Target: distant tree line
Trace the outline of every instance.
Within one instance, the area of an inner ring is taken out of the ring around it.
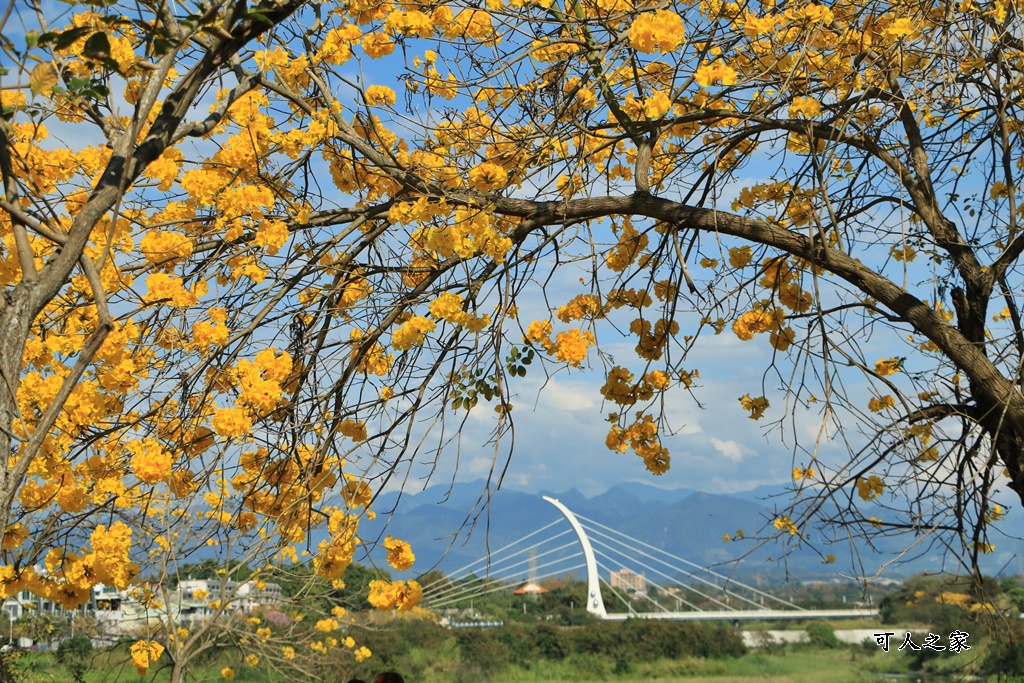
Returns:
[[[627,674],[638,664],[659,659],[738,657],[746,652],[739,632],[728,626],[703,623],[633,619],[622,622],[594,621],[585,626],[563,626],[551,624],[507,623],[500,627],[449,629],[427,620],[403,619],[366,634],[360,639],[374,652],[374,657],[352,673],[366,677],[375,668],[400,670],[411,680],[422,679],[428,667],[450,666],[460,680],[493,680],[513,664],[525,669],[551,662],[571,661],[580,674],[590,672],[597,678],[610,674]]]

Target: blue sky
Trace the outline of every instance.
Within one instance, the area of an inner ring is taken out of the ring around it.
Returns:
[[[604,417],[616,407],[603,404],[600,388],[605,378],[593,352],[589,361],[598,367],[558,371],[545,383],[542,374],[535,371],[514,385],[515,448],[504,484],[523,491],[560,490],[575,487],[588,495],[600,493],[623,481],[637,481],[668,489],[685,487],[714,492],[733,492],[790,481],[794,455],[777,433],[765,436],[763,430],[768,420],[782,416],[782,406],[770,408],[767,418],[757,423],[749,418],[737,398],[756,389],[772,351],[764,337],[744,343],[728,330],[719,336],[708,336],[690,353],[684,367],[701,369],[701,378],[694,394],[703,406],[680,388],[668,392],[666,414],[675,433],[663,439],[672,454],[672,468],[662,476],[651,475],[637,456],[612,452],[603,444],[608,427]],[[493,464],[494,448],[483,445],[493,424],[493,413],[486,405],[471,412],[462,439],[462,456],[457,477],[462,482],[486,477]],[[431,483],[444,483],[454,474],[454,457],[449,453]],[[602,346],[602,350],[620,359],[635,355],[630,342]],[[807,437],[817,430],[817,416],[813,414],[798,417]],[[415,476],[410,481],[410,487],[417,487]]]

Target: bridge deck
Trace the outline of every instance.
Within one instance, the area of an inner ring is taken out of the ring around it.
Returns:
[[[644,619],[693,620],[750,620],[754,619],[765,620],[794,619],[830,619],[872,617],[879,615],[877,609],[848,609],[826,610],[815,609],[799,610],[781,610],[766,609],[762,610],[728,610],[681,612],[632,613],[608,613],[603,618],[609,620]]]

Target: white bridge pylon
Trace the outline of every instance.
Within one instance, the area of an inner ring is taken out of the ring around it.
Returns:
[[[633,538],[632,542],[661,553],[723,581],[722,586],[693,572],[685,572],[692,578],[723,592],[726,596],[724,602],[704,593],[699,593],[725,609],[705,610],[689,602],[694,611],[637,612],[630,607],[629,612],[611,613],[607,611],[602,597],[597,559],[591,542],[577,516],[557,499],[545,496],[544,500],[558,509],[565,517],[577,535],[584,556],[587,575],[587,611],[601,619],[612,620],[623,620],[631,618],[682,620],[815,619],[853,618],[878,615],[878,609],[848,609],[816,610],[806,609],[736,580],[660,550]],[[755,600],[723,586],[730,584],[760,598],[760,604]],[[730,607],[730,597],[750,608],[742,609]],[[765,607],[766,600],[784,607],[775,609]],[[592,523],[616,534],[625,535],[588,520]],[[640,553],[651,557],[641,549]]]
[[[595,554],[588,538],[584,530],[575,515],[564,505],[556,499],[544,496],[544,500],[556,507],[566,518],[577,535],[584,554],[587,574],[587,611],[603,619],[608,619],[608,614],[604,605],[600,590],[600,585]]]

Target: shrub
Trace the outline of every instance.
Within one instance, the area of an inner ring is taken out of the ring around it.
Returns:
[[[808,626],[806,630],[811,645],[828,648],[835,648],[839,646],[839,642],[832,627],[827,624],[819,623],[813,623]]]
[[[93,649],[91,641],[87,636],[79,634],[65,640],[59,644],[56,656],[59,663],[65,664],[75,659],[83,659],[89,656]]]

